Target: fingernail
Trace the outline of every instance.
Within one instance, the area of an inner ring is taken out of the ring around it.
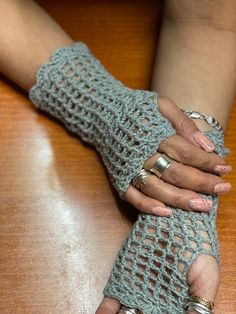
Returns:
[[[217,172],[219,172],[221,174],[230,173],[228,172],[232,171],[232,167],[227,165],[217,165],[214,167],[214,171]]]
[[[193,135],[193,137],[195,140],[205,151],[210,152],[214,151],[215,147],[213,143],[202,133],[200,131],[196,131]]]
[[[191,209],[195,209],[205,211],[209,211],[211,208],[213,204],[211,200],[200,198],[193,198],[189,200],[189,206]]]
[[[154,207],[152,211],[155,215],[160,216],[165,216],[170,217],[172,214],[172,210],[169,208],[165,207],[161,207],[157,206],[158,207]]]
[[[214,191],[216,193],[222,193],[222,194],[230,191],[231,187],[231,184],[229,183],[220,183],[216,185],[215,184]]]

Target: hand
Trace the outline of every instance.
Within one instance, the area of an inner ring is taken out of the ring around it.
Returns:
[[[176,130],[177,134],[163,141],[159,147],[158,151],[144,163],[144,168],[148,170],[150,169],[160,154],[164,153],[176,161],[165,171],[161,179],[154,175],[145,179],[145,184],[141,186],[141,192],[131,184],[125,194],[124,198],[135,207],[143,212],[164,216],[170,216],[173,211],[165,206],[168,205],[181,208],[185,210],[210,211],[212,205],[212,201],[207,201],[196,192],[211,194],[224,193],[229,191],[231,187],[230,183],[226,183],[219,175],[229,172],[231,169],[220,156],[214,153],[214,144],[196,127],[195,123],[180,110],[173,101],[167,98],[159,96],[158,101],[160,111],[172,124]]]

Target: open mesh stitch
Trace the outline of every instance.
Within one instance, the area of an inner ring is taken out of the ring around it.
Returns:
[[[36,107],[56,118],[64,124],[68,130],[78,135],[84,140],[94,145],[102,157],[114,186],[122,197],[132,179],[141,169],[145,160],[156,151],[161,141],[175,133],[170,123],[159,113],[157,105],[157,94],[153,92],[129,89],[107,72],[100,62],[92,55],[84,43],[79,42],[70,46],[57,49],[52,55],[49,61],[40,67],[37,73],[36,83],[29,91],[30,98]],[[200,254],[210,254],[218,259],[218,248],[215,227],[215,223],[217,204],[217,198],[213,197],[214,207],[210,213],[185,212],[176,208],[172,217],[168,219],[149,215],[140,215],[129,236],[118,255],[109,281],[104,291],[105,295],[111,296],[120,300],[123,304],[142,309],[145,314],[174,314],[184,313],[185,302],[188,296],[187,275],[189,268],[196,257]],[[222,137],[217,133],[212,132],[208,134],[215,141],[219,152],[223,152],[222,147]]]
[[[158,97],[157,93],[143,90],[133,90],[125,86],[108,73],[99,61],[90,52],[87,46],[80,41],[70,46],[57,49],[52,55],[50,60],[39,68],[36,78],[36,83],[29,91],[30,98],[35,106],[59,120],[71,131],[77,134],[85,141],[94,145],[100,153],[110,176],[111,181],[122,197],[132,179],[141,169],[145,160],[153,154],[164,139],[176,133],[168,120],[163,117],[158,110],[157,101]]]
[[[207,254],[215,257],[219,264],[219,254],[217,237],[215,225],[218,201],[217,196],[202,195],[213,200],[213,207],[209,213],[186,211],[176,208],[173,209],[173,214],[171,218],[160,217],[149,215],[140,214],[137,221],[131,231],[118,254],[108,282],[104,290],[104,295],[118,299],[124,305],[141,310],[145,314],[181,314],[185,313],[186,303],[189,297],[187,278],[188,272],[194,260],[201,254]],[[209,131],[207,134],[215,144],[219,153],[224,154],[222,134]]]

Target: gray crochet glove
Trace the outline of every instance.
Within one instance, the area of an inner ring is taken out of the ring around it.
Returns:
[[[196,258],[201,254],[207,254],[213,256],[219,263],[219,252],[215,222],[217,213],[218,197],[214,196],[204,195],[213,200],[213,208],[209,213],[191,212],[187,212],[177,208],[173,210],[173,214],[171,218],[159,217],[151,215],[140,214],[137,221],[123,245],[117,257],[109,280],[104,290],[104,295],[110,297],[117,299],[124,305],[141,310],[143,314],[182,314],[186,313],[186,304],[189,298],[189,287],[187,281],[187,276],[190,268]],[[214,131],[210,131],[205,133],[212,140],[216,147],[217,152],[223,155],[227,152],[223,149],[223,134]]]
[[[63,47],[58,49],[53,53],[49,62],[41,66],[37,73],[36,84],[29,90],[29,97],[36,107],[48,113],[62,122],[67,129],[77,134],[85,141],[94,145],[101,155],[110,177],[112,183],[122,197],[126,191],[133,177],[139,173],[145,161],[154,153],[164,139],[175,134],[175,131],[168,120],[161,115],[157,106],[157,93],[143,90],[133,90],[125,86],[113,77],[91,53],[86,45],[80,41],[68,47]]]

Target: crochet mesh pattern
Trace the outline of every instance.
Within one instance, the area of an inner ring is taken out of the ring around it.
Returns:
[[[206,254],[215,257],[219,264],[219,251],[215,224],[217,211],[218,200],[217,196],[204,195],[204,197],[209,198],[213,200],[213,207],[209,213],[191,212],[184,211],[178,208],[173,209],[173,214],[171,218],[159,217],[151,215],[140,214],[138,219],[119,252],[115,262],[108,282],[104,290],[104,295],[118,299],[120,303],[129,307],[139,309],[145,314],[181,314],[185,313],[187,300],[189,299],[187,279],[188,272],[192,264],[200,254]],[[223,134],[213,131],[209,131],[205,133],[215,144],[217,152],[223,155],[227,152],[223,148]]]
[[[143,90],[134,90],[125,86],[108,73],[99,60],[92,55],[85,43],[78,42],[68,47],[62,47],[53,52],[50,60],[39,68],[36,77],[36,84],[29,90],[29,97],[36,107],[56,118],[64,124],[68,130],[78,135],[85,141],[94,145],[101,155],[112,183],[122,197],[134,176],[138,174],[146,160],[154,153],[165,138],[172,136],[175,132],[169,121],[159,113],[157,101],[158,97],[157,93]]]

